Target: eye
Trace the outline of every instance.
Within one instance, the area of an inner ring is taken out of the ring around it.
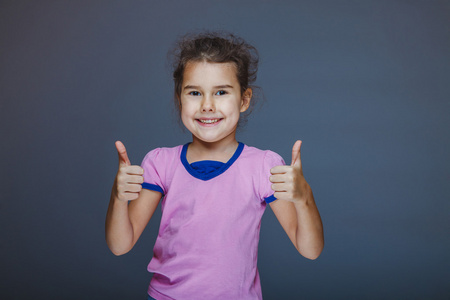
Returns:
[[[217,92],[216,95],[222,96],[223,95],[227,94],[227,92],[223,90],[221,90]]]
[[[189,95],[195,96],[199,96],[200,94],[200,92],[196,91],[193,91],[189,92]]]

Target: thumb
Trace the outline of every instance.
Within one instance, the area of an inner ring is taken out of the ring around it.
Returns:
[[[121,141],[116,141],[115,144],[118,154],[119,158],[119,164],[131,165],[130,161],[128,157],[126,149],[124,145]]]
[[[302,143],[302,141],[301,140],[297,140],[294,145],[292,149],[292,155],[291,166],[298,165],[302,164],[301,163],[301,158],[300,151]]]

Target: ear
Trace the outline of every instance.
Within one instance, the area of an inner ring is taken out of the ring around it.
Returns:
[[[241,104],[240,112],[244,112],[249,108],[251,99],[252,97],[252,90],[251,88],[247,88],[242,95]]]

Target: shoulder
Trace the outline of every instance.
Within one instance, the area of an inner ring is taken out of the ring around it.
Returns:
[[[162,147],[156,148],[148,152],[145,156],[143,160],[143,164],[147,162],[152,162],[170,160],[180,156],[180,155],[183,145],[178,145],[180,146],[170,147]]]
[[[245,154],[245,157],[253,160],[258,160],[262,162],[276,162],[278,163],[283,162],[284,165],[284,163],[283,158],[277,153],[273,151],[269,150],[262,150],[251,146],[245,145],[244,149],[243,154]]]

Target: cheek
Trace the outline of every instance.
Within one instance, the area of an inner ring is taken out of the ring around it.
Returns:
[[[237,115],[238,115],[238,117],[240,116],[242,105],[242,104],[240,101],[236,103],[235,104],[233,107],[233,113]]]
[[[240,118],[240,110],[238,106],[233,105],[229,107],[228,114],[228,118],[234,122],[238,122]]]
[[[187,113],[186,109],[181,109],[180,115],[181,117],[182,122],[185,124],[186,124],[186,122],[188,119],[189,114]]]
[[[195,109],[192,108],[192,106],[186,105],[182,105],[180,108],[180,112],[181,120],[185,127],[189,128],[189,125],[192,124],[193,119],[195,114]]]
[[[180,108],[179,106],[180,111],[180,115],[182,116],[186,116],[189,112],[190,111],[189,106],[189,105],[184,102],[180,102]]]

